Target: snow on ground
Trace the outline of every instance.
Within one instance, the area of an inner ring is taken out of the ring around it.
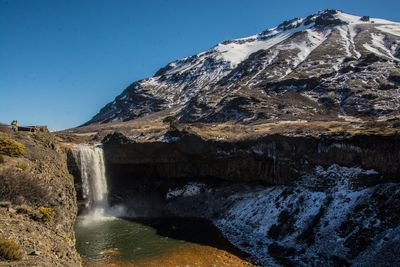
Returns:
[[[207,186],[203,183],[193,182],[169,190],[167,194],[169,209],[180,216],[189,216],[206,218],[212,221],[221,231],[227,239],[243,251],[248,253],[254,261],[262,266],[287,266],[280,259],[289,260],[297,266],[338,266],[332,259],[339,259],[349,265],[366,266],[361,263],[376,260],[392,245],[400,247],[400,230],[397,210],[399,206],[400,186],[395,183],[379,183],[371,185],[371,181],[377,181],[379,174],[375,170],[341,166],[334,164],[329,166],[317,166],[306,173],[299,174],[299,180],[290,185],[278,185],[272,186],[241,184],[225,184],[220,186]],[[391,252],[389,262],[393,262],[398,252]]]
[[[167,194],[166,197],[167,200],[178,197],[186,197],[193,196],[199,194],[204,190],[205,186],[205,184],[201,183],[188,183],[181,188],[173,189],[175,190],[170,189]]]
[[[345,27],[343,26],[338,28],[339,32],[339,33],[341,36],[345,50],[346,50],[346,54],[348,57],[352,57],[352,55],[353,55],[351,51],[354,50],[354,43],[351,36],[350,32],[349,27]]]
[[[243,250],[254,256],[255,260],[260,262],[264,266],[277,266],[276,262],[268,252],[268,245],[279,240],[279,244],[289,247],[302,248],[303,244],[299,243],[298,238],[318,214],[322,212],[321,220],[317,224],[321,226],[315,236],[315,244],[310,246],[303,257],[311,259],[318,253],[335,254],[341,256],[345,251],[343,244],[344,240],[334,233],[345,220],[347,216],[357,204],[367,200],[374,191],[374,188],[361,188],[354,190],[351,185],[351,179],[361,175],[373,175],[377,173],[372,170],[364,170],[360,168],[350,168],[334,165],[324,168],[320,166],[315,169],[313,174],[304,176],[301,183],[294,187],[286,186],[275,186],[259,191],[232,194],[227,201],[233,203],[222,218],[218,219],[214,222],[231,241]],[[335,185],[325,190],[316,190],[312,187],[328,177],[335,181]],[[289,224],[279,238],[271,237],[270,229],[285,223]]]
[[[395,58],[394,58],[391,52],[385,45],[385,36],[381,34],[371,34],[372,42],[371,44],[364,44],[363,46],[368,50],[371,52],[384,57],[388,57],[395,60],[399,60]]]
[[[158,141],[166,143],[171,143],[176,141],[180,139],[180,137],[176,137],[167,135],[162,135],[158,140]]]
[[[297,55],[297,59],[295,59],[293,63],[294,67],[298,66],[301,63],[308,57],[311,52],[325,41],[331,32],[329,29],[329,31],[319,32],[315,30],[309,29],[305,30],[307,33],[307,38],[305,41],[298,43],[292,43],[288,45],[283,45],[278,47],[279,50],[289,50],[296,49],[299,51]]]
[[[218,54],[218,58],[231,63],[232,67],[236,67],[240,63],[246,59],[252,54],[262,49],[266,50],[279,43],[289,37],[293,33],[284,32],[266,41],[257,41],[247,42],[243,44],[237,43],[220,44],[214,49]]]
[[[384,26],[380,26],[376,28],[379,29],[379,30],[393,35],[398,36],[400,37],[400,29],[398,25],[394,26],[395,25],[382,25]]]
[[[350,24],[368,24],[372,22],[372,21],[377,24],[399,24],[399,23],[387,20],[376,18],[370,18],[370,20],[368,21],[362,21],[360,16],[357,16],[341,12],[340,12],[334,16],[338,17],[337,18]]]
[[[215,50],[218,54],[217,58],[219,58],[227,62],[231,63],[232,67],[236,67],[240,63],[246,59],[252,54],[260,50],[267,50],[283,41],[291,36],[295,33],[308,29],[312,26],[312,24],[307,26],[299,26],[299,27],[284,31],[278,31],[270,30],[273,34],[266,40],[258,38],[250,41],[245,41],[240,42],[240,39],[229,42],[225,44],[222,43],[215,47]]]

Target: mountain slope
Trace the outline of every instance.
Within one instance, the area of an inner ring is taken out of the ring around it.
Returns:
[[[257,120],[304,119],[334,118],[351,116],[360,119],[381,119],[386,116],[400,115],[400,24],[386,20],[355,16],[334,10],[326,10],[304,18],[286,21],[275,28],[269,29],[250,37],[222,42],[209,50],[196,55],[172,62],[158,71],[153,77],[134,82],[86,124],[105,123],[115,121],[126,121],[161,111],[167,114],[175,114],[184,122],[222,122],[232,120],[253,121]]]

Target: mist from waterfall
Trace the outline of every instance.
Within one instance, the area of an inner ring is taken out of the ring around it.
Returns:
[[[93,145],[79,144],[73,150],[73,154],[80,169],[82,186],[82,195],[85,200],[86,211],[84,223],[88,223],[110,219],[114,218],[116,216],[121,216],[124,212],[123,207],[110,207],[108,201],[108,190],[103,150],[102,145]]]

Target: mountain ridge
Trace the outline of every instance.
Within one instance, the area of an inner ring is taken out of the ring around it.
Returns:
[[[285,21],[276,27],[248,37],[224,41],[204,52],[172,62],[158,70],[154,76],[133,83],[89,121],[85,125],[131,120],[161,111],[176,115],[183,122],[223,122],[233,120],[244,121],[294,119],[308,119],[337,117],[354,117],[358,119],[381,119],[386,116],[398,116],[400,105],[400,23],[385,20],[354,16],[335,10],[325,10],[304,18],[297,18]]]

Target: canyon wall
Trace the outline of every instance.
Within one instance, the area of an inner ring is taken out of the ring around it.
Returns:
[[[374,180],[379,181],[398,181],[400,172],[400,136],[369,136],[365,135],[348,137],[328,136],[315,137],[311,136],[292,136],[274,135],[252,140],[233,142],[210,140],[205,140],[197,136],[182,132],[180,137],[175,137],[175,141],[169,142],[155,142],[137,143],[128,139],[120,134],[113,134],[104,139],[104,149],[106,157],[107,170],[112,177],[112,184],[115,179],[128,179],[132,180],[138,178],[160,179],[177,178],[211,178],[242,182],[259,181],[271,184],[289,184],[297,180],[301,174],[317,166],[328,166],[334,164],[349,167],[358,167],[377,171]]]
[[[398,135],[382,136],[369,135],[349,136],[297,136],[271,135],[256,139],[231,142],[218,140],[207,140],[187,132],[176,132],[163,137],[163,141],[138,143],[119,133],[108,135],[103,141],[106,169],[110,193],[109,198],[111,206],[119,203],[125,206],[129,215],[140,216],[161,216],[198,217],[212,221],[232,243],[250,255],[254,261],[263,266],[308,266],[312,265],[337,266],[369,266],[368,262],[377,263],[385,262],[398,266],[399,230],[399,209],[400,139]]]
[[[67,158],[67,150],[51,132],[21,132],[15,133],[7,129],[0,129],[0,138],[18,142],[25,152],[18,156],[5,153],[5,142],[0,144],[0,187],[0,239],[3,243],[0,252],[0,266],[81,266],[81,259],[75,248],[75,239],[74,226],[77,213],[76,193],[74,187],[74,178],[68,173]],[[7,255],[4,250],[8,248],[4,240],[15,243],[13,250],[20,252],[18,257]]]

